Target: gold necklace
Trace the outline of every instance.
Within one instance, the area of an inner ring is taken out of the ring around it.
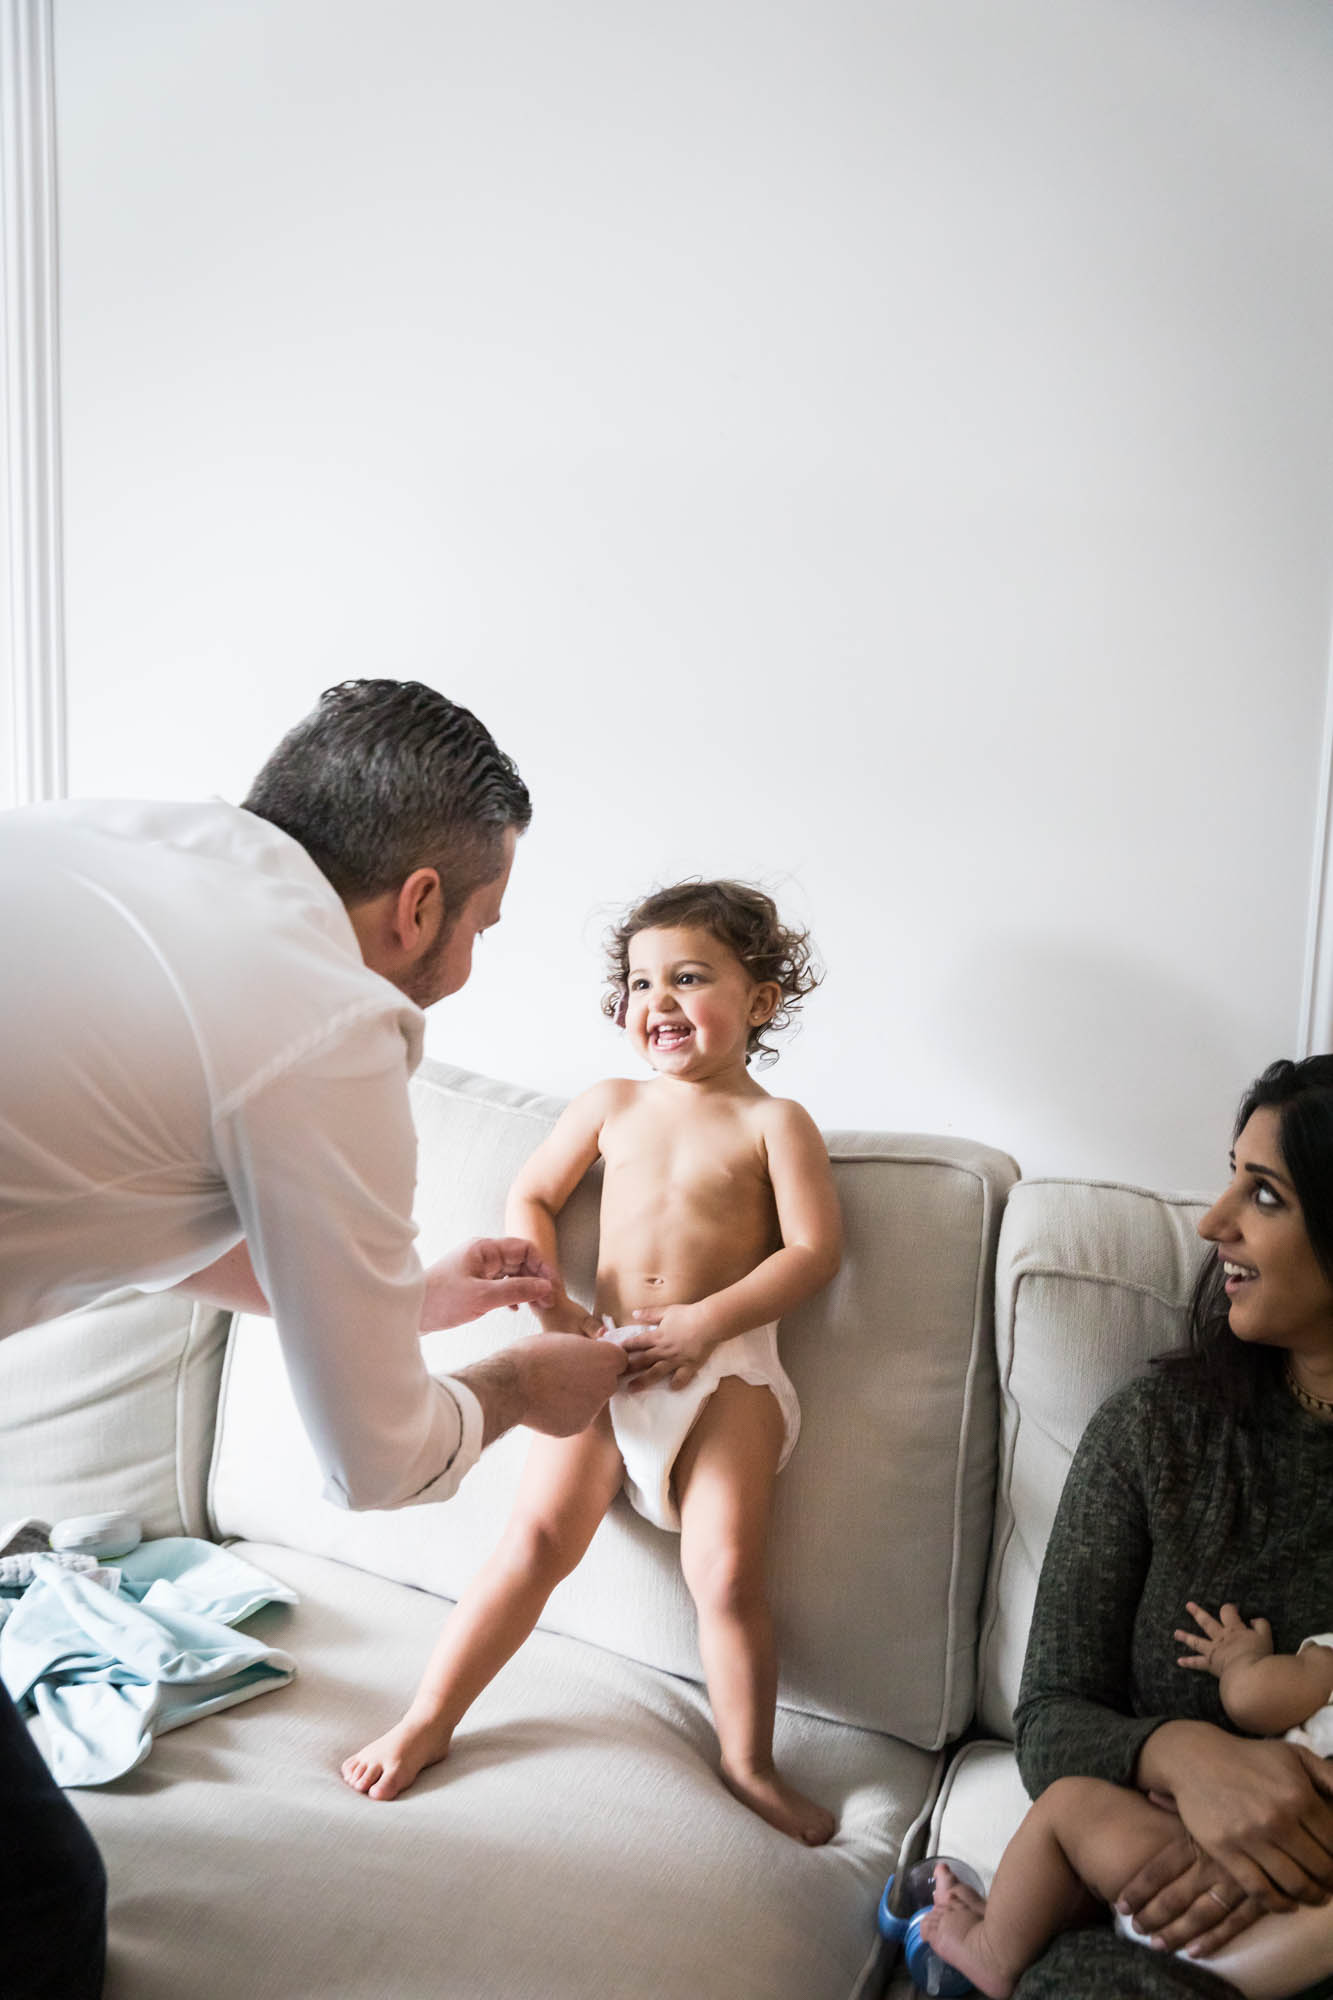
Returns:
[[[1288,1360],[1285,1371],[1285,1377],[1288,1388],[1301,1406],[1310,1413],[1325,1420],[1333,1420],[1333,1400],[1322,1398],[1307,1389],[1297,1380],[1291,1361]]]

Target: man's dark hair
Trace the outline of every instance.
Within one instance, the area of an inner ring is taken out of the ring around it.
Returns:
[[[347,903],[355,903],[396,888],[419,866],[438,870],[445,908],[455,913],[474,891],[501,873],[505,829],[524,830],[531,820],[531,801],[516,768],[473,714],[420,682],[368,679],[346,681],[325,691],[317,707],[287,734],[259,772],[243,805],[297,840]]]
[[[747,1062],[757,1054],[763,1067],[777,1060],[778,1052],[762,1038],[789,1026],[803,999],[819,984],[820,974],[812,967],[809,932],[783,926],[773,899],[755,886],[730,880],[689,880],[655,891],[637,904],[606,936],[607,972],[611,985],[602,1002],[602,1012],[622,1026],[628,986],[629,948],[634,936],[646,929],[689,927],[705,930],[734,954],[754,983],[776,982],[781,992],[778,1006],[769,1021],[751,1029],[747,1041]]]
[[[1257,1110],[1272,1108],[1277,1114],[1282,1160],[1297,1197],[1311,1248],[1321,1269],[1333,1284],[1333,1055],[1323,1054],[1296,1061],[1281,1058],[1264,1070],[1243,1095],[1233,1129],[1233,1143]],[[1212,1245],[1197,1275],[1189,1309],[1187,1350],[1161,1359],[1159,1366],[1191,1378],[1217,1407],[1243,1416],[1251,1411],[1262,1388],[1280,1378],[1287,1362],[1284,1350],[1238,1339],[1230,1330],[1224,1271]]]

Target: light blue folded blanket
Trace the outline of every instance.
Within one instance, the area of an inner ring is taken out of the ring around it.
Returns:
[[[62,1787],[103,1784],[133,1769],[147,1756],[155,1735],[287,1683],[296,1671],[291,1655],[230,1630],[268,1602],[297,1603],[297,1594],[224,1549],[194,1538],[166,1538],[143,1543],[115,1564],[121,1576],[116,1589],[38,1556],[37,1575],[0,1625],[0,1676],[19,1707],[30,1702],[47,1727],[47,1762]]]

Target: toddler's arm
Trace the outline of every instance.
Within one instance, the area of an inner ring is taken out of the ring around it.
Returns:
[[[1184,1667],[1212,1672],[1218,1679],[1220,1696],[1228,1716],[1242,1728],[1256,1735],[1277,1735],[1302,1723],[1333,1696],[1333,1649],[1317,1644],[1304,1647],[1295,1655],[1275,1654],[1269,1622],[1259,1617],[1247,1624],[1235,1604],[1224,1604],[1217,1619],[1191,1601],[1186,1605],[1200,1631],[1177,1630],[1174,1637],[1192,1650],[1177,1662]]]
[[[842,1223],[825,1142],[808,1113],[792,1100],[772,1100],[765,1110],[765,1157],[783,1244],[742,1279],[692,1304],[667,1307],[663,1312],[635,1311],[634,1320],[646,1322],[643,1332],[624,1343],[636,1371],[630,1388],[635,1391],[668,1378],[676,1388],[685,1385],[716,1346],[732,1336],[781,1318],[832,1279],[842,1259]]]
[[[544,1331],[601,1335],[603,1323],[568,1294],[559,1268],[556,1218],[586,1171],[599,1156],[601,1130],[621,1083],[615,1080],[594,1086],[568,1105],[553,1129],[520,1170],[510,1188],[505,1211],[506,1231],[529,1240],[556,1278],[556,1293],[549,1307],[533,1309]]]

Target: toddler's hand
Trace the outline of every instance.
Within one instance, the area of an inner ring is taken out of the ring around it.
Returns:
[[[594,1314],[586,1312],[584,1308],[562,1291],[554,1303],[545,1309],[534,1309],[543,1332],[573,1334],[594,1339],[601,1337],[605,1329],[602,1320]]]
[[[1217,1619],[1191,1600],[1186,1608],[1201,1629],[1198,1633],[1176,1629],[1174,1638],[1192,1650],[1177,1660],[1178,1666],[1207,1671],[1219,1678],[1231,1668],[1271,1656],[1274,1649],[1270,1623],[1261,1617],[1247,1624],[1234,1603],[1223,1604]]]
[[[650,1309],[636,1310],[631,1316],[639,1330],[623,1339],[621,1343],[629,1360],[631,1375],[625,1386],[629,1393],[637,1393],[648,1387],[666,1380],[673,1389],[684,1388],[694,1377],[715,1343],[708,1333],[706,1318],[699,1305],[672,1305],[658,1313]]]

